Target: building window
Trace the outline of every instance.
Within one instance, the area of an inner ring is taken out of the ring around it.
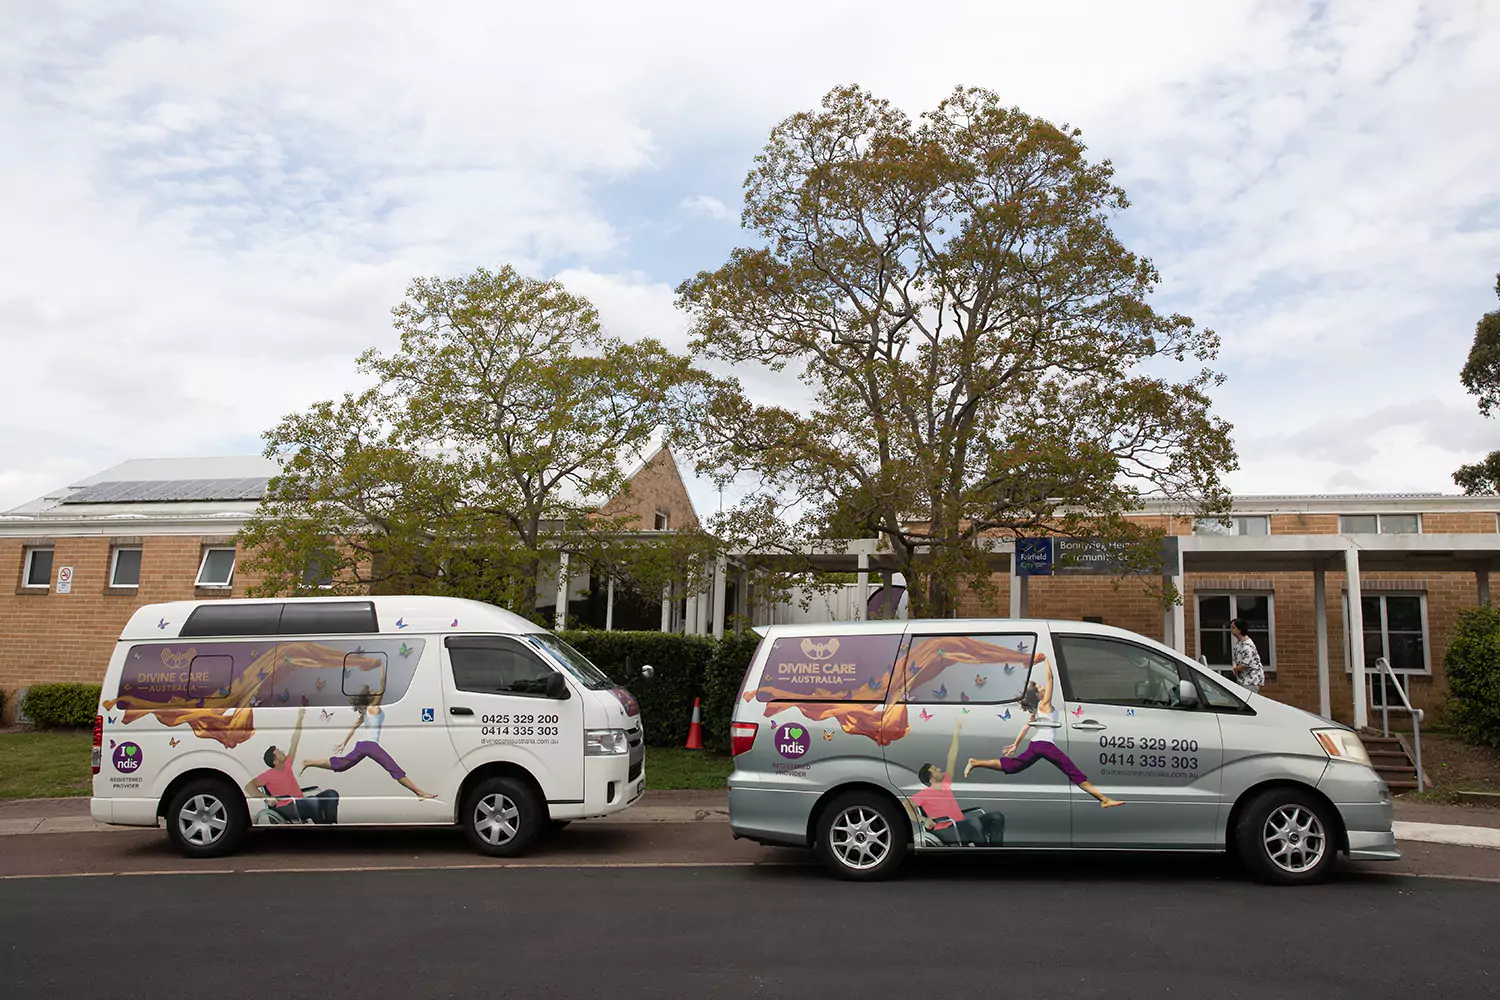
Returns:
[[[1274,612],[1274,597],[1267,593],[1198,593],[1197,598],[1197,646],[1200,656],[1206,656],[1209,667],[1220,671],[1232,669],[1232,637],[1229,622],[1238,618],[1246,620],[1247,633],[1255,645],[1266,673],[1275,673]]]
[[[49,548],[26,549],[23,580],[26,587],[37,588],[46,588],[50,587],[54,554],[54,550]]]
[[[110,586],[120,588],[135,588],[139,586],[142,562],[142,550],[138,548],[117,548],[113,551],[110,576]]]
[[[1431,673],[1427,637],[1427,613],[1425,596],[1418,594],[1378,594],[1362,596],[1361,604],[1363,617],[1364,655],[1366,670],[1374,670],[1377,658],[1385,657],[1394,671],[1402,673]],[[1346,664],[1349,658],[1346,646]]]
[[[333,560],[325,556],[314,556],[302,573],[302,582],[305,587],[314,588],[331,588],[333,583]]]
[[[210,548],[205,550],[196,583],[200,587],[229,588],[232,584],[236,550],[232,548]]]
[[[1421,532],[1420,514],[1362,514],[1360,515],[1341,515],[1340,520],[1340,534],[1415,534]]]
[[[1194,533],[1202,535],[1207,534],[1256,536],[1269,536],[1269,515],[1237,515],[1231,518],[1228,526],[1217,520],[1211,519],[1199,519],[1194,526]]]
[[[669,513],[665,511],[657,510],[654,516],[654,529],[660,531],[667,530],[669,522]]]

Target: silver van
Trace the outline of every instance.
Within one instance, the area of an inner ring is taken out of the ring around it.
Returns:
[[[1234,686],[1157,642],[1122,629],[1080,622],[1002,619],[862,622],[767,627],[736,703],[731,732],[735,767],[728,786],[733,835],[769,845],[813,846],[835,876],[868,881],[891,876],[911,851],[1030,849],[1232,851],[1263,882],[1304,884],[1324,877],[1337,851],[1359,860],[1397,860],[1390,795],[1356,733],[1346,727]]]

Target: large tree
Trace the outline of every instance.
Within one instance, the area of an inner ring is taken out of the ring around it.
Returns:
[[[642,448],[660,428],[678,422],[687,388],[702,378],[689,361],[650,339],[627,343],[602,331],[595,308],[557,283],[532,279],[506,267],[451,279],[417,279],[392,314],[401,339],[395,353],[366,352],[357,365],[376,387],[287,416],[267,436],[267,453],[283,464],[260,510],[243,531],[265,593],[307,592],[313,575],[332,576],[336,587],[351,590],[438,592],[488,599],[529,615],[535,604],[539,574],[562,548],[657,597],[668,578],[689,562],[677,549],[699,554],[707,540],[695,532],[675,532],[646,545],[621,533],[641,526],[598,513],[601,504],[627,486],[620,459]]]
[[[1476,396],[1481,414],[1491,416],[1495,408],[1500,405],[1500,308],[1484,314],[1477,323],[1473,343],[1460,377],[1467,391]],[[1487,494],[1500,493],[1500,451],[1493,451],[1481,463],[1463,465],[1454,475],[1455,482],[1469,494]],[[1496,276],[1495,292],[1500,298],[1500,275]]]
[[[1129,550],[1146,559],[1152,534],[1127,516],[1147,492],[1181,500],[1184,512],[1223,517],[1229,498],[1220,476],[1237,465],[1227,423],[1212,414],[1208,392],[1222,380],[1210,367],[1219,339],[1184,316],[1159,314],[1146,301],[1160,279],[1152,262],[1126,249],[1110,226],[1127,202],[1108,161],[1090,162],[1077,131],[1029,116],[985,90],[961,89],[916,121],[857,86],[831,90],[818,110],[796,114],[776,126],[746,181],[743,223],[760,241],[679,286],[679,304],[693,316],[696,352],[708,359],[794,371],[807,388],[780,405],[752,402],[734,378],[718,380],[684,434],[705,472],[755,480],[758,503],[776,496],[814,538],[874,534],[885,541],[914,585],[913,612],[940,617],[956,610],[959,580],[987,587],[982,539],[1049,532],[1098,535],[1132,543]]]

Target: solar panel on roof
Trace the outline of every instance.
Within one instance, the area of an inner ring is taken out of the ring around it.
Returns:
[[[104,482],[91,485],[62,500],[62,504],[216,501],[248,501],[259,500],[263,497],[269,480],[268,476],[225,479],[163,480],[128,482]]]

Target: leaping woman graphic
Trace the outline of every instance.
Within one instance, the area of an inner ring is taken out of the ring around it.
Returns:
[[[1003,758],[988,760],[969,759],[964,773],[966,778],[977,767],[1015,774],[1025,770],[1044,757],[1060,770],[1073,783],[1098,800],[1104,809],[1125,804],[1100,792],[1056,744],[1054,730],[1061,727],[1061,712],[1052,706],[1053,680],[1051,665],[1044,662],[1045,686],[1040,691],[1035,681],[1029,681],[1021,700],[1021,707],[1030,713],[1030,719],[1022,728],[1015,741],[1005,748]],[[1033,733],[1029,743],[1019,757],[1014,755],[1028,732]]]
[[[422,791],[379,743],[385,714],[380,706],[380,694],[374,694],[366,684],[360,694],[353,696],[351,704],[357,714],[357,719],[344,738],[336,748],[339,754],[326,759],[310,759],[303,762],[299,770],[299,775],[309,767],[342,772],[367,759],[374,760],[394,779],[421,799],[435,799],[436,795]],[[365,738],[358,740],[350,752],[343,753],[345,747],[359,730],[365,730]],[[380,691],[384,691],[385,671],[382,665]]]

